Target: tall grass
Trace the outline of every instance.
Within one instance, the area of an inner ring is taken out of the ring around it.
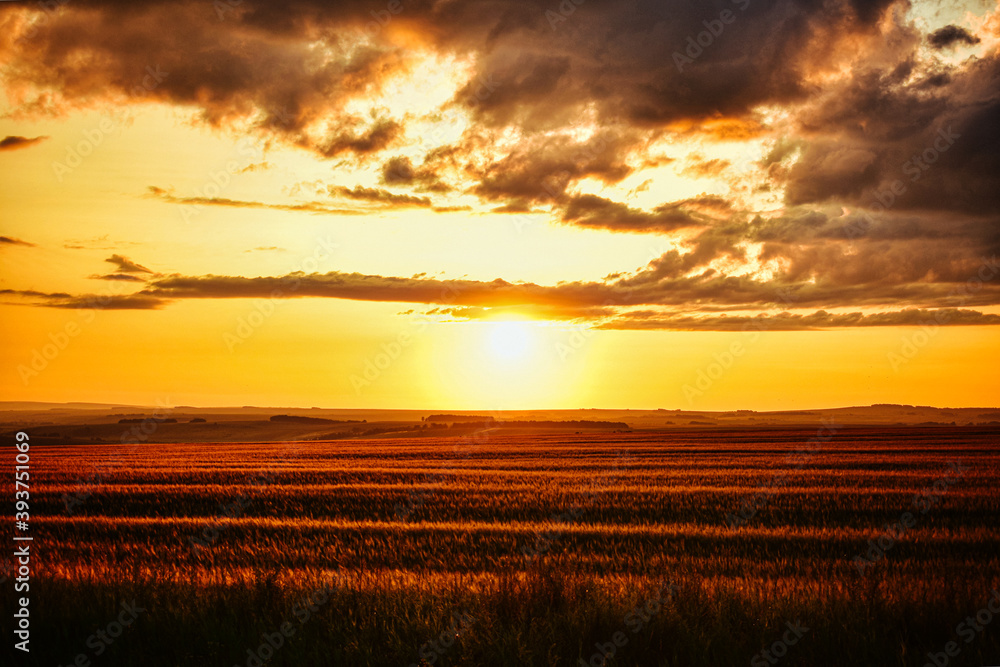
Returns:
[[[810,629],[781,662],[790,665],[920,665],[955,637],[955,625],[984,606],[1000,583],[1000,450],[996,431],[967,429],[842,430],[801,468],[785,467],[783,455],[809,438],[809,432],[676,434],[669,440],[641,434],[564,437],[494,437],[466,456],[451,438],[302,444],[295,458],[282,457],[286,445],[158,445],[116,460],[95,485],[79,485],[85,472],[115,456],[115,447],[38,447],[39,472],[33,492],[36,567],[31,592],[35,643],[28,664],[69,665],[81,652],[95,665],[240,665],[286,621],[295,631],[265,663],[272,665],[412,665],[524,665],[577,665],[624,633],[610,665],[746,665],[796,620]],[[868,572],[861,575],[851,561],[941,475],[955,458],[971,467]],[[1000,660],[1000,619],[965,645],[956,664],[992,664]],[[122,602],[133,600],[147,610],[98,656],[86,640],[115,619]],[[786,472],[788,482],[770,491],[767,502],[740,528],[729,528],[723,519],[778,472]],[[635,632],[635,608],[642,609],[667,582],[678,588]],[[444,650],[431,649],[461,614],[473,619]],[[301,621],[302,598],[330,586],[327,599]],[[63,497],[84,488],[87,498],[67,514]],[[267,485],[250,482],[265,465],[276,471]],[[246,499],[226,517],[219,508]],[[190,537],[200,535],[205,547],[192,550]],[[0,613],[9,614],[11,599],[3,595]]]

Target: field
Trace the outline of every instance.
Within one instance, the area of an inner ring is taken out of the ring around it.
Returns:
[[[32,451],[33,642],[30,665],[378,665],[923,665],[933,659],[956,665],[1000,665],[1000,609],[1000,490],[1000,430],[994,427],[914,428],[853,428],[831,425],[819,429],[719,430],[516,436],[486,430],[463,437],[320,442],[35,446]],[[4,595],[2,614],[10,619],[12,597]]]

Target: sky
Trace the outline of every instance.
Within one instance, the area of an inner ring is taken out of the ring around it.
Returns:
[[[252,0],[143,1],[54,0],[0,6],[0,363],[0,399],[212,406],[241,405],[444,409],[631,408],[776,410],[893,403],[956,407],[998,405],[1000,381],[1000,7],[996,1],[732,0],[676,2],[390,0],[268,3]]]

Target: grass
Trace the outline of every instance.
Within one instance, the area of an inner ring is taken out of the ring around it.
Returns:
[[[482,434],[477,437],[318,443],[149,445],[136,450],[116,446],[33,447],[32,530],[38,555],[31,593],[36,642],[28,664],[67,665],[81,652],[96,665],[248,665],[249,654],[287,622],[294,631],[263,665],[491,665],[579,665],[621,633],[611,665],[747,665],[796,621],[810,629],[780,662],[789,665],[922,665],[949,641],[960,641],[963,653],[949,664],[992,665],[1000,659],[1000,620],[988,625],[967,645],[956,638],[955,625],[984,607],[1000,584],[1000,441],[996,429],[889,429],[840,429],[804,461],[791,465],[785,455],[805,446],[815,431],[748,431],[524,437]],[[851,561],[907,510],[917,522],[863,575]],[[87,639],[114,620],[122,602],[134,600],[146,611],[98,656]],[[726,519],[763,488],[764,500],[741,527],[728,527]],[[955,459],[969,467],[960,480],[932,491]],[[665,582],[676,587],[654,614],[647,609]],[[330,598],[310,609],[301,599],[327,587]],[[915,509],[914,498],[936,500],[924,515]],[[101,471],[96,484],[81,484],[96,465]],[[473,619],[454,632],[457,618]],[[70,515],[65,499],[79,499]]]

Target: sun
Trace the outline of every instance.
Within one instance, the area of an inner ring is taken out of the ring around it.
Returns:
[[[525,358],[531,350],[533,332],[529,323],[520,321],[502,321],[490,323],[487,338],[488,347],[492,355],[499,360],[511,361]]]

